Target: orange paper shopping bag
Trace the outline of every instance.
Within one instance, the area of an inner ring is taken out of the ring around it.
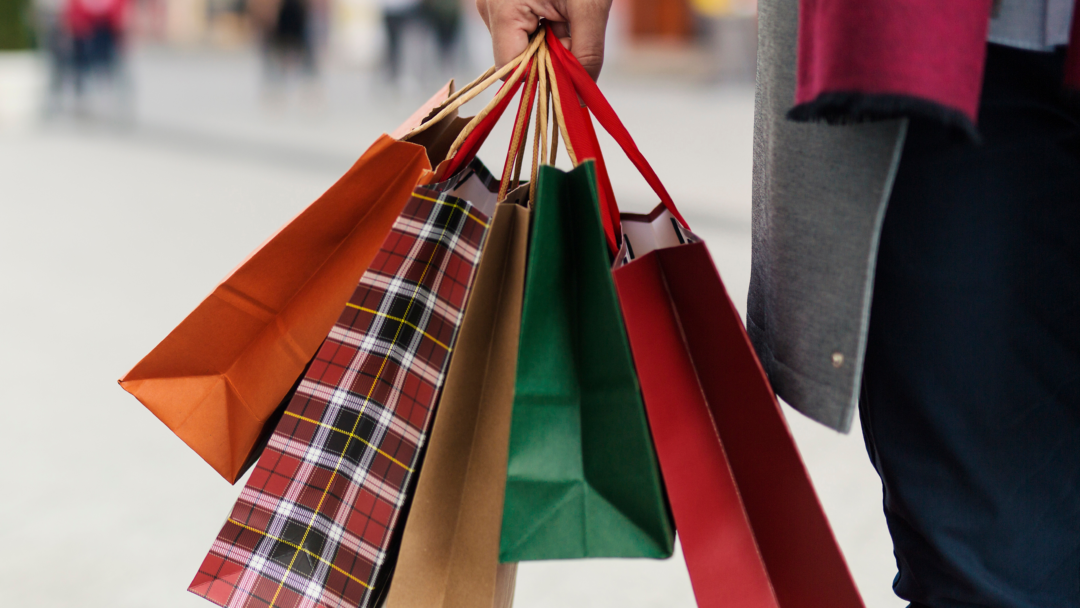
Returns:
[[[447,146],[465,122],[451,113],[410,142],[400,138],[449,99],[450,83],[392,135],[382,135],[332,187],[249,256],[171,333],[119,381],[121,385],[149,409],[228,481],[235,482],[244,470],[266,424],[321,344],[420,180],[430,174],[429,154]]]

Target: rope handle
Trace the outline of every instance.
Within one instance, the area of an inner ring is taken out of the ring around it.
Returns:
[[[458,91],[450,95],[440,106],[440,111],[431,118],[414,128],[405,138],[411,137],[422,132],[452,113],[484,91],[488,89],[491,85],[505,77],[512,72],[518,73],[521,64],[531,58],[536,51],[540,43],[539,36],[534,36],[533,40],[524,52],[501,68],[497,69],[493,66],[483,74],[466,85]],[[493,106],[494,101],[488,105]]]
[[[535,35],[528,48],[519,56],[520,62],[509,79],[505,82],[491,102],[474,117],[459,134],[452,145],[448,154],[448,158],[453,158],[474,130],[483,124],[489,133],[505,108],[504,99],[508,101],[519,87],[522,75],[530,71],[533,58],[543,41],[542,36]],[[500,109],[489,122],[485,123],[485,119],[497,109]]]
[[[465,126],[452,144],[447,154],[447,162],[440,171],[440,178],[444,178],[457,172],[473,159],[497,122],[505,111],[512,97],[523,83],[522,75],[530,71],[533,57],[543,41],[536,35],[529,48],[520,57],[523,61],[514,70],[512,75],[502,86],[491,102]]]
[[[521,96],[510,143],[505,162],[497,200],[504,200],[513,183],[513,188],[517,187],[517,181],[514,177],[519,177],[520,171],[515,172],[515,167],[519,167],[523,157],[533,105],[538,83],[538,62],[534,59],[530,64],[530,70],[528,78]]]
[[[553,110],[557,129],[562,138],[571,162],[575,166],[579,165],[577,156],[567,130],[566,119],[563,109],[562,98],[560,92],[559,79],[556,75],[549,50],[543,57],[550,85]],[[555,151],[553,147],[551,160],[549,164],[554,165],[554,157]],[[553,137],[553,144],[559,140]],[[556,44],[560,44],[556,38]]]
[[[547,49],[546,42],[541,47],[536,59],[537,65],[538,87],[538,111],[535,123],[529,194],[530,205],[535,199],[540,160],[548,156],[548,113],[550,90],[548,86],[546,66]],[[515,189],[519,183],[523,160],[524,146],[519,154],[514,176]],[[554,156],[549,163],[554,165]]]
[[[546,40],[541,45],[535,57],[529,84],[522,97],[515,126],[512,144],[507,156],[500,191],[499,200],[505,200],[508,192],[519,187],[524,166],[524,155],[527,143],[529,122],[533,122],[533,146],[531,162],[531,175],[529,183],[529,201],[535,200],[539,167],[541,163],[554,164],[556,158],[557,140],[557,129],[549,134],[549,110],[551,93],[546,66],[548,52]],[[532,120],[533,106],[535,102],[537,110],[536,119]],[[555,122],[557,117],[552,116],[550,121]]]
[[[509,188],[520,182],[520,172],[524,158],[524,144],[527,140],[527,127],[532,115],[532,103],[541,84],[548,90],[549,80],[539,64],[550,56],[543,30],[538,31],[529,47],[535,46],[535,50],[528,49],[522,54],[523,61],[485,109],[479,113],[459,135],[448,154],[449,160],[441,171],[440,178],[458,171],[474,157],[507,107],[512,97],[521,86],[526,85],[526,90],[519,105],[511,145],[506,158],[500,196],[501,201]],[[553,142],[550,162],[554,162],[556,146]],[[545,108],[540,111],[546,122],[547,113]],[[508,167],[514,167],[514,174],[505,172]],[[547,139],[545,135],[542,140],[546,149]],[[535,172],[531,183],[535,184]],[[527,69],[529,76],[524,78]],[[529,190],[534,194],[532,185]],[[546,94],[541,100],[547,99]]]
[[[531,175],[529,183],[529,201],[535,200],[540,163],[554,165],[556,161],[559,129],[557,115],[551,115],[552,129],[549,133],[549,108],[551,104],[551,89],[546,66],[549,59],[546,40],[540,48],[536,56],[537,88],[537,117],[534,123],[534,134],[531,169]],[[509,188],[514,189],[520,185],[520,175],[524,166],[525,141],[523,140],[518,150],[514,165],[513,179]],[[525,117],[523,127],[527,128],[528,117]]]
[[[530,181],[530,201],[535,196],[536,180],[540,163],[555,164],[558,147],[558,134],[562,136],[573,162],[575,158],[563,117],[556,80],[552,73],[552,61],[545,31],[537,31],[525,51],[501,69],[491,68],[445,100],[436,114],[412,131],[407,137],[419,133],[454,112],[500,78],[510,75],[493,98],[459,133],[446,155],[447,160],[440,170],[440,180],[459,171],[473,158],[505,111],[516,92],[524,86],[515,119],[513,132],[503,171],[498,200],[505,200],[507,193],[519,185],[530,124],[533,120],[533,107],[539,98],[539,110],[535,121],[532,164],[532,177]],[[549,122],[553,124],[549,140],[548,134]]]

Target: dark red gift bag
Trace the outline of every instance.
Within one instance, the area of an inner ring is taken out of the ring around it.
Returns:
[[[601,187],[601,202],[609,243],[619,243],[614,276],[665,484],[699,607],[780,608],[859,608],[863,605],[767,379],[704,243],[690,232],[672,200],[595,84],[562,45],[552,44],[552,60],[570,142],[580,158],[596,157],[599,179],[607,180],[589,111],[619,143],[663,201],[650,215],[619,214],[609,185]]]

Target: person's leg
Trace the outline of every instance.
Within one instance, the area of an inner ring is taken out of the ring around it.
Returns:
[[[49,62],[49,87],[45,115],[50,117],[60,112],[63,101],[65,83],[73,77],[74,51],[70,37],[60,23],[60,17],[55,14],[51,14],[46,17],[45,31]]]
[[[461,18],[460,11],[437,8],[428,11],[428,19],[434,33],[440,64],[445,69],[451,68],[454,57],[454,52],[460,28]]]
[[[282,43],[272,30],[264,35],[262,43],[263,75],[263,91],[264,101],[275,103],[280,102],[284,93],[287,64],[287,52]]]
[[[885,510],[899,570],[894,590],[916,608],[1060,608],[1080,606],[1080,117],[1060,100],[1062,56],[990,47],[980,118],[981,145],[959,140],[935,125],[912,121],[881,236],[860,412],[871,458],[883,481]]]
[[[409,18],[408,14],[401,11],[387,10],[384,13],[384,22],[387,39],[386,68],[390,79],[396,81],[400,73],[401,51],[401,37],[404,28]]]

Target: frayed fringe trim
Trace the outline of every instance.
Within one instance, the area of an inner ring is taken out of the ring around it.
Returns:
[[[901,118],[921,118],[936,122],[947,128],[957,130],[976,144],[982,140],[976,126],[967,115],[960,111],[919,97],[890,94],[867,94],[856,92],[827,92],[819,95],[812,101],[794,106],[786,115],[789,120],[800,122],[823,122],[834,125],[851,124]]]

